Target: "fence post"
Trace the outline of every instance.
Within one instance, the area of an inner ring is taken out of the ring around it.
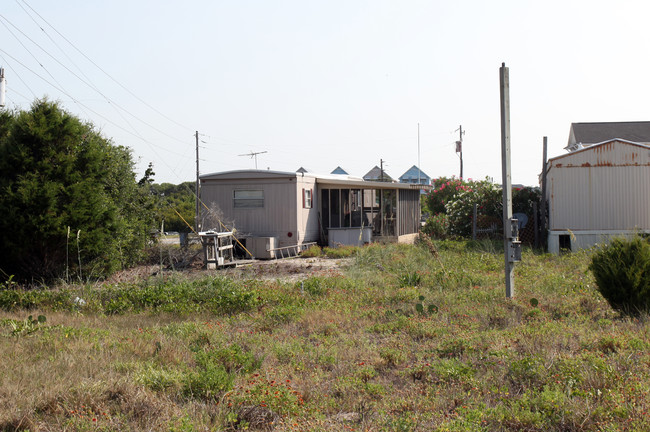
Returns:
[[[475,242],[476,241],[477,237],[477,206],[476,202],[473,206],[473,211],[472,230],[472,238]]]

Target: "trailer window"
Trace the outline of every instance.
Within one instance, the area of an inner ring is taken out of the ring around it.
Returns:
[[[264,190],[234,190],[234,208],[260,208],[264,207]]]

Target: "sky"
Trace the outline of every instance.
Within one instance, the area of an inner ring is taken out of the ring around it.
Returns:
[[[152,162],[156,183],[194,181],[196,174],[195,131],[199,132],[200,174],[257,168],[293,172],[300,167],[326,175],[338,166],[360,178],[383,159],[386,172],[395,179],[415,164],[432,178],[461,175],[455,144],[462,124],[464,178],[501,180],[501,150],[499,69],[503,62],[509,68],[512,183],[537,186],[541,170],[543,137],[548,136],[548,157],[564,154],[571,122],[649,121],[650,34],[647,30],[650,2],[583,0],[512,1],[362,0],[186,0],[182,2],[162,0],[99,1],[77,0],[1,0],[0,5],[0,64],[7,78],[6,110],[27,110],[36,99],[49,98],[83,120],[92,123],[107,139],[132,149],[138,177]]]

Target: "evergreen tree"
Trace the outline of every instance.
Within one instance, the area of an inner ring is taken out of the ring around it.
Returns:
[[[5,277],[12,275],[25,279],[46,279],[63,276],[67,265],[71,268],[71,274],[86,276],[101,276],[134,263],[143,251],[151,223],[152,200],[145,188],[135,181],[134,164],[129,150],[104,138],[91,126],[61,109],[57,104],[47,101],[36,101],[28,111],[5,114],[0,118],[0,207],[4,212],[0,220],[0,274]]]

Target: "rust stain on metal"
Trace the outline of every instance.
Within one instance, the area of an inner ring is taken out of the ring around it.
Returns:
[[[614,164],[610,162],[602,162],[598,161],[595,165],[591,165],[588,161],[579,166],[577,165],[568,164],[563,167],[570,168],[596,167],[650,167],[650,163],[645,164],[633,163],[624,163]],[[559,164],[555,166],[559,167],[563,165]]]

